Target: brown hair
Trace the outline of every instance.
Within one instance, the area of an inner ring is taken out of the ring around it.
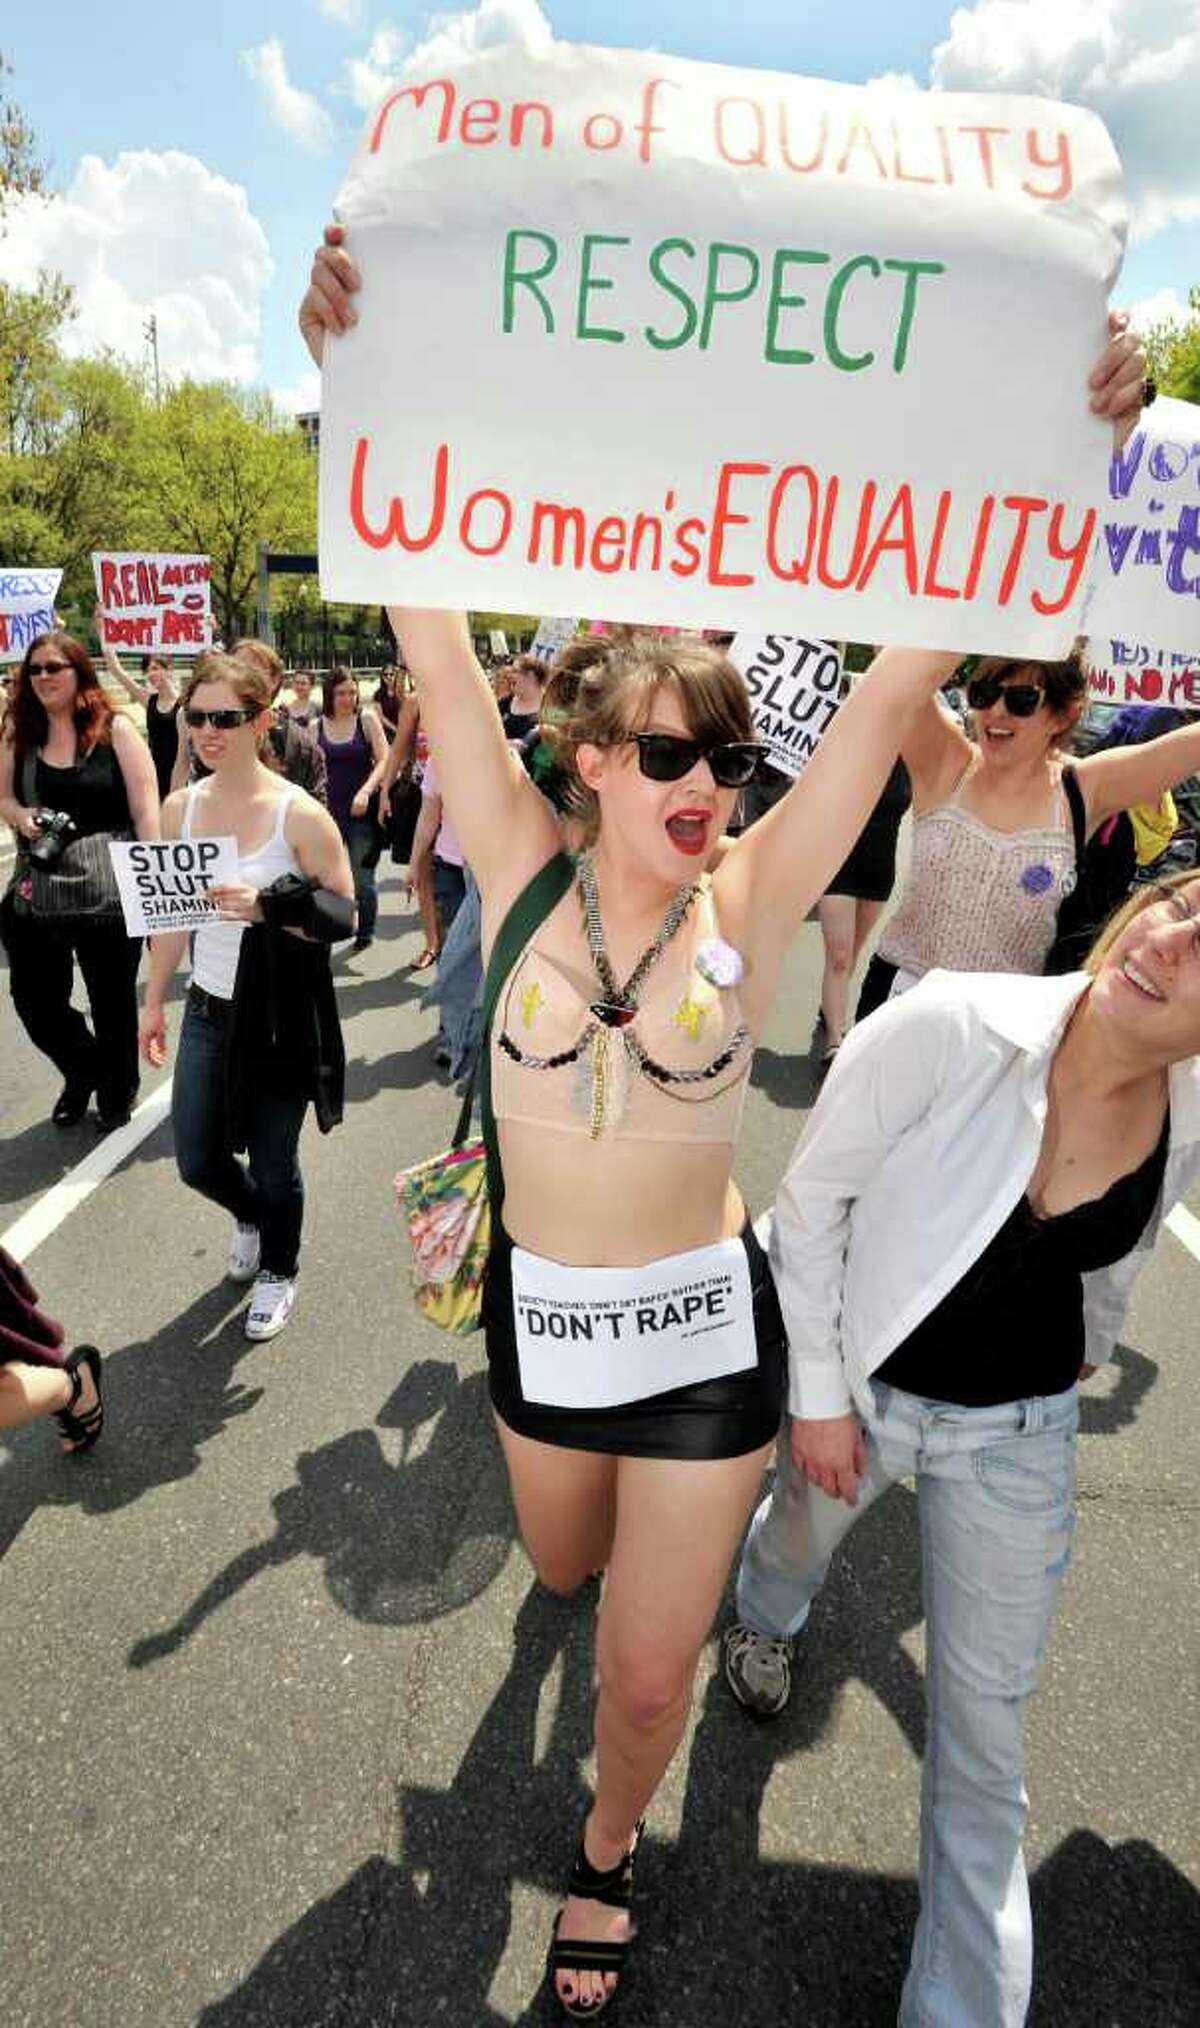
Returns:
[[[743,679],[724,653],[703,644],[622,628],[607,635],[582,637],[567,643],[553,663],[542,703],[542,729],[555,759],[568,778],[565,801],[569,813],[583,820],[589,839],[595,838],[599,823],[599,801],[576,773],[578,747],[587,744],[603,747],[618,743],[629,731],[643,728],[649,721],[659,688],[669,687],[676,693],[685,722],[694,739],[715,743],[753,739],[748,692]]]
[[[86,754],[98,743],[109,741],[115,709],[104,691],[87,649],[74,637],[59,629],[36,636],[29,644],[10,688],[5,733],[19,755],[42,748],[49,735],[49,716],[34,692],[30,664],[33,654],[49,644],[73,667],[76,678],[76,693],[72,713],[79,753]]]
[[[1067,656],[1058,660],[1044,661],[1015,657],[981,657],[971,672],[973,678],[997,677],[1004,680],[1027,674],[1040,681],[1046,706],[1054,716],[1069,714],[1069,722],[1056,737],[1056,742],[1065,739],[1073,728],[1087,695],[1087,679],[1082,660],[1082,641],[1077,641]]]
[[[1137,887],[1125,902],[1109,917],[1092,946],[1081,968],[1095,978],[1111,950],[1130,923],[1147,908],[1164,899],[1174,892],[1200,879],[1200,869],[1186,869]]]
[[[270,708],[274,693],[271,680],[264,668],[248,657],[231,652],[211,651],[199,657],[182,681],[182,705],[185,712],[196,690],[204,684],[224,682],[230,685],[242,705],[260,712]]]
[[[265,674],[271,686],[269,702],[273,702],[283,683],[285,672],[281,657],[266,643],[253,637],[242,637],[233,643],[227,654],[231,656],[240,657]]]
[[[337,687],[348,682],[354,686],[357,702],[360,697],[358,680],[354,672],[344,667],[335,667],[324,673],[321,679],[321,708],[324,716],[332,717],[334,709],[334,698]]]

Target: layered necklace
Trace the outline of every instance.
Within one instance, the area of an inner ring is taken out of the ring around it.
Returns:
[[[633,1030],[646,980],[680,928],[701,888],[697,882],[678,889],[659,928],[623,984],[618,982],[606,950],[592,855],[586,852],[578,858],[576,876],[586,939],[600,992],[589,1004],[589,1020],[571,1048],[550,1056],[536,1056],[519,1048],[505,1030],[499,1037],[499,1048],[524,1067],[537,1070],[579,1065],[578,1099],[587,1118],[590,1138],[598,1140],[607,1128],[617,1124],[624,1110],[631,1071],[661,1086],[702,1084],[718,1076],[749,1041],[748,1031],[740,1025],[718,1056],[702,1068],[676,1071],[661,1065],[648,1055]]]

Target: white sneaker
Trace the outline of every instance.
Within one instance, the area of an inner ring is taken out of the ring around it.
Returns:
[[[230,1242],[227,1272],[229,1278],[239,1283],[246,1283],[252,1280],[258,1272],[261,1248],[260,1232],[257,1226],[235,1222]]]
[[[248,1340],[261,1341],[273,1338],[286,1326],[295,1307],[295,1280],[263,1272],[256,1280],[245,1324],[245,1335]]]

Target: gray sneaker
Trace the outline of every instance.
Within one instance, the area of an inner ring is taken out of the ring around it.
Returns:
[[[765,1636],[744,1623],[735,1622],[724,1630],[722,1648],[725,1676],[736,1698],[753,1715],[760,1718],[778,1715],[787,1705],[791,1688],[791,1640],[787,1637],[777,1638]]]

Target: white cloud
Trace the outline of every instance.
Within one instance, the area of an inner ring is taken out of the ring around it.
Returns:
[[[1165,324],[1181,326],[1193,320],[1197,314],[1173,287],[1165,287],[1129,306],[1131,323],[1140,332],[1145,333]]]
[[[918,80],[909,72],[900,73],[888,72],[869,79],[865,88],[894,95],[898,93],[907,94],[921,90]]]
[[[318,0],[319,11],[328,18],[348,26],[357,26],[361,21],[363,13],[362,0]]]
[[[1195,0],[980,0],[952,14],[949,37],[933,51],[931,84],[945,90],[997,89],[1053,96],[1090,107],[1104,117],[1124,163],[1136,234],[1145,237],[1169,225],[1200,220],[1200,155],[1192,143],[1200,88],[1200,27]]]
[[[347,59],[343,68],[344,88],[358,107],[365,111],[372,109],[386,93],[391,83],[400,72],[403,60],[411,45],[411,35],[406,31],[385,20],[374,32],[365,57]]]
[[[555,40],[549,20],[536,0],[480,0],[475,8],[432,15],[427,36],[412,52],[404,66],[405,72],[446,64],[477,52],[514,43],[535,56],[548,52]]]
[[[321,404],[321,375],[315,368],[302,373],[290,386],[270,388],[271,396],[276,406],[282,413],[294,416],[298,414],[319,411]]]
[[[40,268],[59,271],[75,289],[78,314],[63,330],[64,349],[76,355],[106,347],[139,362],[147,357],[142,327],[152,311],[157,318],[160,362],[165,376],[251,380],[257,376],[261,299],[273,272],[266,232],[250,210],[245,190],[210,171],[198,158],[179,152],[127,151],[110,164],[85,155],[68,190],[53,199],[22,197],[10,202],[0,243],[0,277],[12,283],[28,283]]]
[[[278,38],[271,38],[258,47],[240,52],[243,66],[258,85],[270,116],[276,125],[304,146],[316,152],[325,152],[331,147],[334,136],[333,121],[313,95],[292,84],[288,76],[283,46]]]

